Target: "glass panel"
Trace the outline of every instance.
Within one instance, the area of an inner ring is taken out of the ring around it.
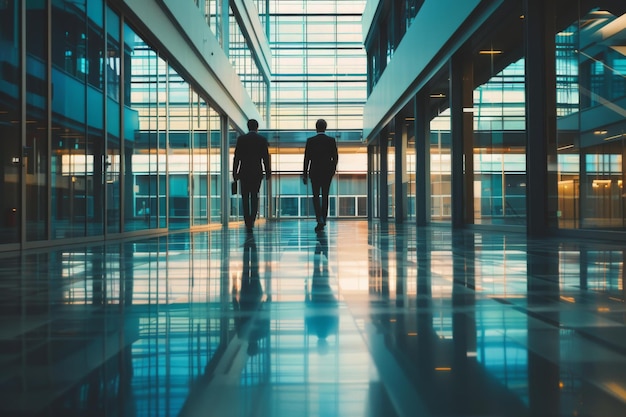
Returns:
[[[168,73],[168,66],[165,60],[159,57],[157,59],[156,83],[157,95],[156,102],[157,108],[153,111],[156,111],[156,125],[157,135],[156,160],[158,176],[157,186],[158,188],[158,227],[163,228],[167,227],[168,223],[167,176],[167,137],[166,133],[167,125],[167,114],[165,110],[167,107],[167,99],[168,83],[158,81],[163,79],[167,79]]]
[[[557,75],[558,183],[558,213],[559,227],[622,230],[626,229],[626,195],[623,188],[626,165],[625,158],[626,132],[626,51],[623,45],[626,29],[622,23],[626,16],[617,14],[615,8],[610,11],[599,8],[589,10],[582,8],[584,15],[556,35],[557,53],[556,57]],[[607,34],[597,38],[597,33]]]
[[[222,196],[221,177],[221,155],[220,155],[222,143],[221,142],[221,118],[218,112],[211,108],[209,110],[210,144],[209,153],[210,163],[209,167],[210,171],[210,182],[209,187],[210,203],[210,223],[221,223],[221,200]]]
[[[27,71],[26,90],[27,112],[26,135],[26,146],[24,154],[26,169],[26,204],[25,208],[26,224],[26,240],[30,241],[43,240],[47,239],[48,214],[48,145],[47,86],[48,82],[47,67],[47,11],[44,2],[30,0],[26,2],[26,35]],[[17,211],[5,209],[5,222],[17,225]],[[3,198],[14,195],[11,205],[17,208],[17,184],[13,193],[2,190]],[[18,148],[14,138],[9,137],[13,147],[12,156],[17,157]],[[5,150],[1,154],[10,155]],[[4,139],[8,135],[0,134]],[[15,165],[15,169],[20,165]]]
[[[190,224],[191,206],[190,191],[191,153],[191,140],[190,133],[192,129],[191,110],[192,105],[191,98],[191,90],[189,85],[174,69],[169,67],[168,86],[169,108],[168,110],[169,138],[168,176],[169,180],[169,207],[168,212],[170,229],[188,228]]]
[[[388,196],[386,197],[388,210],[387,214],[389,218],[395,218],[396,210],[396,201],[395,196],[396,192],[395,187],[395,167],[396,169],[395,160],[395,134],[392,134],[386,137],[381,135],[381,140],[387,140],[387,178],[386,176]],[[385,197],[383,195],[383,202]]]
[[[486,83],[478,87],[474,92],[474,219],[476,224],[525,224],[526,214],[526,176],[525,93],[524,60],[520,60],[509,65],[502,71],[494,76]]]
[[[57,118],[52,119],[51,169],[52,175],[51,194],[51,227],[53,239],[85,236],[87,211],[87,171],[92,170],[91,163],[87,158],[87,133],[86,129],[87,101],[87,76],[89,67],[87,49],[86,18],[84,4],[68,1],[54,0],[52,6],[52,82],[54,86],[54,93],[52,97],[52,110],[54,115],[63,115],[63,119]]]
[[[105,204],[104,153],[105,144],[104,135],[104,64],[103,60],[105,47],[103,31],[103,16],[104,6],[102,0],[93,0],[87,3],[88,21],[88,49],[87,53],[88,61],[88,89],[87,106],[88,130],[86,138],[86,157],[88,162],[86,166],[86,206],[87,235],[102,235],[104,231]]]
[[[0,43],[3,49],[0,53],[0,58],[3,68],[7,69],[0,78],[0,92],[3,98],[0,102],[0,153],[2,161],[0,165],[0,195],[2,195],[0,229],[0,243],[15,243],[19,241],[20,207],[19,199],[20,193],[20,149],[21,145],[20,130],[21,116],[19,112],[20,106],[20,93],[19,88],[21,81],[19,69],[20,61],[20,41],[19,37],[20,29],[20,2],[16,1],[5,2],[5,7],[0,14]],[[41,113],[35,123],[41,128],[42,117]],[[28,61],[32,62],[36,58],[28,56]],[[31,118],[29,110],[28,120]]]
[[[121,65],[120,42],[120,19],[116,13],[107,7],[107,43],[106,66],[106,89],[107,93],[106,110],[107,118],[106,122],[107,130],[107,153],[105,158],[106,206],[106,215],[107,231],[111,233],[121,232],[121,188],[120,184],[121,162],[121,131],[120,82],[122,69]]]
[[[208,141],[209,127],[208,104],[194,93],[193,114],[193,124],[194,128],[192,149],[193,155],[192,161],[193,165],[192,190],[193,202],[192,206],[193,214],[193,225],[203,225],[208,224],[208,173],[209,169],[208,158]]]
[[[125,143],[125,213],[124,226],[125,230],[138,230],[158,227],[157,219],[158,203],[158,188],[159,178],[158,169],[159,127],[158,114],[160,106],[157,100],[159,79],[157,54],[126,24],[124,33],[126,60],[128,70],[125,80]]]
[[[406,215],[408,219],[415,219],[416,215],[416,209],[415,205],[416,197],[416,166],[415,143],[415,132],[414,121],[410,120],[407,120],[407,131],[408,135],[406,153],[406,167],[407,183],[406,187],[407,193],[407,210]]]
[[[366,54],[363,48],[360,18],[366,1],[318,1],[314,2],[269,0],[269,40],[273,58],[273,87],[271,91],[271,120],[273,128],[298,130],[307,129],[319,118],[325,118],[334,129],[360,129],[362,125],[362,109],[366,99],[367,78],[366,71]]]
[[[448,109],[443,112],[432,120],[430,124],[431,138],[430,160],[431,174],[431,221],[444,221],[449,222],[451,219],[451,169],[450,148],[451,144],[450,137],[450,114]]]

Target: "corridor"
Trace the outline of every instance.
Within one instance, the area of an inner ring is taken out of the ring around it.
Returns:
[[[261,222],[250,236],[242,226],[195,233],[176,233],[166,236],[2,255],[0,267],[0,416],[217,416],[221,417],[396,416],[582,416],[623,417],[626,413],[626,326],[624,245],[557,239],[531,240],[521,233],[454,231],[442,226],[420,228],[347,219],[330,222],[325,231],[316,235],[313,220]]]

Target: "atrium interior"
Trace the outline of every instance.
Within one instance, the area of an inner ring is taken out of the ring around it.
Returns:
[[[0,415],[23,417],[56,416],[426,416],[626,416],[626,190],[626,3],[622,0],[73,0],[0,0],[0,356]],[[231,193],[233,150],[249,119],[257,119],[270,148],[272,177],[262,181],[257,226],[248,234],[242,222],[242,196]],[[318,119],[324,119],[339,148],[339,162],[330,189],[329,220],[324,232],[316,232],[310,187],[302,182],[304,147]]]

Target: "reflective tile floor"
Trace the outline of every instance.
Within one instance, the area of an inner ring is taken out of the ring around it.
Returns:
[[[249,237],[242,227],[190,234],[182,232],[165,237],[2,256],[0,260],[0,416],[207,416],[214,417],[401,416],[575,416],[626,417],[626,324],[624,260],[626,245],[555,239],[531,241],[524,234],[460,231],[439,227],[420,229],[347,220],[330,223],[324,233],[315,234],[312,220],[261,223]]]

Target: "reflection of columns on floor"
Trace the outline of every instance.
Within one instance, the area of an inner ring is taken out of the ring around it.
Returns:
[[[407,262],[407,245],[406,230],[396,230],[395,239],[395,246],[394,250],[396,259],[395,261],[396,265],[396,306],[401,307],[405,305],[407,300],[406,300]]]
[[[558,248],[552,248],[544,242],[529,240],[527,250],[527,301],[530,314],[527,314],[528,344],[528,374],[530,415],[540,415],[553,416],[560,415],[560,341],[559,286],[558,277],[559,267]],[[541,308],[540,317],[536,317],[533,313],[536,307]]]
[[[381,278],[380,289],[380,294],[383,299],[388,300],[390,295],[389,278],[389,255],[390,251],[389,232],[389,224],[386,222],[381,222],[380,227],[380,249],[379,247],[381,269],[380,267]]]
[[[622,295],[623,299],[626,299],[626,251],[625,249],[622,253],[622,263],[621,261],[622,269],[621,273],[622,281]],[[585,277],[586,279],[586,274],[587,266],[585,263]]]
[[[475,307],[475,254],[474,233],[467,234],[461,231],[453,230],[452,237],[453,286],[452,291],[452,305],[453,309],[452,326],[453,347],[452,360],[452,370],[455,401],[466,404],[470,403],[475,394],[474,390],[467,388],[467,381],[473,381],[477,376],[476,359],[475,355],[477,351]]]
[[[473,213],[474,209],[473,182],[474,173],[473,160],[473,110],[473,85],[474,79],[472,62],[464,53],[459,52],[450,59],[450,85],[449,92],[450,96],[451,140],[451,214],[453,227],[462,227],[467,224],[473,224],[474,220]]]
[[[438,336],[434,327],[432,277],[432,248],[431,243],[432,231],[417,228],[416,233],[416,258],[417,266],[416,287],[417,291],[416,310],[416,344],[414,357],[416,361],[416,373],[418,380],[418,390],[424,388],[425,392],[439,394],[441,385],[440,373],[433,364],[440,364],[443,356],[438,356],[443,353],[440,349],[442,340]],[[433,397],[428,400],[433,402]]]
[[[416,222],[417,226],[425,226],[429,223],[431,214],[430,207],[430,120],[428,100],[430,95],[426,92],[417,94],[414,100],[414,113],[415,121],[414,126],[415,130],[414,134],[415,138],[415,208]]]
[[[102,246],[95,246],[91,248],[90,259],[91,266],[92,288],[92,298],[91,303],[94,305],[103,305],[107,303],[106,296],[106,277],[104,263],[104,257],[106,256],[106,252]],[[122,267],[121,263],[124,259],[120,259],[120,267]],[[122,289],[120,285],[120,290]]]

